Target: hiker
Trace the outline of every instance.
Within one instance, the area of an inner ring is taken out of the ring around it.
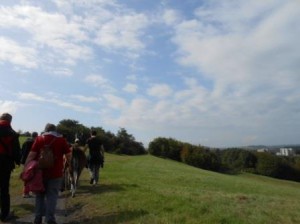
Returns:
[[[99,174],[100,166],[103,167],[104,159],[104,148],[100,139],[96,136],[98,134],[97,133],[94,129],[91,133],[91,137],[87,140],[87,146],[89,150],[88,157],[88,168],[90,172],[91,177],[90,182],[90,184],[97,185],[99,180]]]
[[[69,164],[71,157],[71,152],[67,142],[65,138],[57,132],[55,124],[46,124],[45,131],[42,135],[37,137],[26,160],[25,165],[31,161],[38,159],[42,149],[43,149],[44,145],[49,145],[54,155],[54,159],[55,159],[53,167],[42,169],[43,173],[43,181],[45,189],[45,192],[40,193],[36,193],[35,206],[35,215],[34,224],[41,224],[43,216],[45,216],[45,220],[47,224],[56,224],[55,212],[60,188],[62,183],[63,171],[63,156],[65,156]]]
[[[21,164],[23,164],[24,165],[30,150],[35,140],[38,135],[38,133],[37,132],[33,132],[31,135],[31,137],[26,139],[26,140],[23,144],[21,150]],[[24,182],[23,193],[23,198],[28,198],[33,197],[30,194],[28,187],[26,186],[26,182]]]
[[[2,222],[6,222],[13,218],[13,214],[10,211],[10,203],[9,184],[12,170],[15,168],[15,165],[20,165],[20,150],[19,135],[13,130],[11,126],[12,116],[8,113],[3,113],[0,117],[0,187],[1,193],[0,191],[1,197],[0,201],[1,207],[1,216],[0,218]]]

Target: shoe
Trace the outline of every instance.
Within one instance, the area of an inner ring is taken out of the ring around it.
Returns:
[[[98,183],[94,180],[93,182],[93,186],[96,186]]]
[[[47,224],[57,224],[57,222],[55,221],[48,221]]]
[[[35,218],[34,222],[32,223],[35,224],[42,224],[42,218]]]
[[[93,184],[94,180],[92,177],[90,180],[90,184]]]

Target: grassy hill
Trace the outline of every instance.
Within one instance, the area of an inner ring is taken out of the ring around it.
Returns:
[[[87,170],[83,171],[79,188],[76,198],[67,198],[67,207],[71,220],[81,221],[72,223],[98,224],[103,223],[183,223],[247,223],[251,224],[268,223],[285,223],[300,223],[300,183],[269,178],[250,174],[232,175],[226,175],[199,169],[180,163],[155,157],[148,155],[131,157],[106,154],[105,166],[101,173],[100,185],[94,187],[89,184],[89,174]],[[13,173],[12,186],[12,196],[21,194],[22,185],[18,179],[19,168]],[[17,204],[13,206],[18,214],[29,212]]]

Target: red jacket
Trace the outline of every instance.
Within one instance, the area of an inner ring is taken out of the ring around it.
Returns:
[[[71,152],[67,142],[66,139],[59,135],[55,132],[48,132],[41,135],[43,136],[38,136],[32,146],[31,151],[36,152],[37,154],[37,160],[39,157],[41,148],[46,144],[47,144],[51,143],[54,138],[56,138],[55,139],[51,145],[53,152],[55,160],[55,165],[52,167],[48,169],[43,169],[43,175],[44,179],[52,179],[59,178],[63,176],[63,158],[64,154],[67,154]]]
[[[33,161],[28,162],[24,168],[24,170],[21,174],[21,178],[25,183],[29,191],[30,191],[34,193],[40,193],[45,191],[44,185],[43,182],[43,174],[42,170],[38,169],[38,162],[35,160],[31,160]]]

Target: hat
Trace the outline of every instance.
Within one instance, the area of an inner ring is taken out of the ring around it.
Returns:
[[[0,116],[0,120],[4,120],[10,122],[12,121],[12,116],[8,113],[4,113]]]
[[[75,140],[75,143],[79,143],[80,141],[77,137]]]

